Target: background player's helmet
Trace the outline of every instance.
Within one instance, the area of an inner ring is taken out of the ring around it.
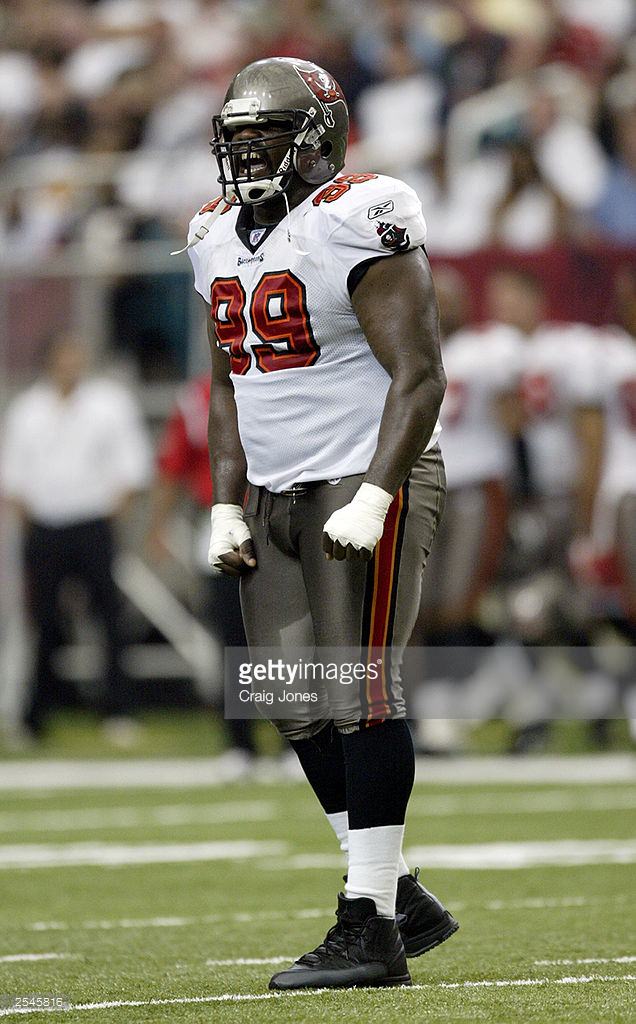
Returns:
[[[228,89],[221,114],[213,118],[213,148],[220,170],[219,180],[226,200],[232,203],[260,203],[285,190],[289,185],[294,170],[304,182],[318,185],[330,180],[344,165],[349,123],[347,104],[341,89],[333,77],[317,65],[301,59],[274,57],[254,62],[239,72]],[[274,137],[234,143],[232,138],[239,128],[259,125],[281,128]],[[281,160],[277,158],[274,173],[270,165],[265,176],[259,162],[264,153],[273,153],[284,148],[285,153]]]

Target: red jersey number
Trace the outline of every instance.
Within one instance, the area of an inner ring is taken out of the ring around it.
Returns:
[[[314,337],[307,308],[305,286],[290,270],[263,274],[252,294],[249,312],[253,332],[262,343],[252,347],[258,369],[265,373],[279,370],[311,366],[319,358],[320,349]],[[211,312],[219,345],[229,350],[232,374],[242,375],[248,372],[252,356],[243,349],[249,326],[245,315],[246,295],[239,278],[215,279],[211,291]]]
[[[253,293],[250,309],[250,315],[254,332],[264,344],[252,347],[258,368],[263,372],[270,372],[275,370],[310,366],[319,358],[320,350],[314,338],[307,310],[305,288],[298,278],[290,272],[265,273]],[[274,348],[273,343],[284,343],[287,347],[283,350]]]
[[[551,377],[546,373],[525,374],[521,382],[521,395],[523,406],[527,415],[532,418],[543,418],[551,416],[554,412],[556,407],[556,397]]]
[[[246,294],[238,277],[227,279],[217,279],[213,282],[211,290],[211,315],[214,321],[216,335],[220,346],[229,350],[232,374],[243,375],[248,371],[250,364],[250,357],[243,347],[247,332],[244,310],[246,302]]]
[[[461,421],[465,411],[467,399],[467,388],[464,382],[450,380],[448,383],[443,405],[443,420],[449,427],[458,425]]]

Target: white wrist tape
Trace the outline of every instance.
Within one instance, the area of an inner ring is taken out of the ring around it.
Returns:
[[[228,504],[215,504],[211,510],[211,535],[208,556],[208,563],[213,568],[218,569],[221,564],[219,556],[238,549],[245,541],[251,539],[250,531],[243,518],[243,509],[240,505]]]
[[[326,522],[323,529],[333,541],[339,541],[343,548],[350,544],[358,550],[364,548],[372,552],[382,535],[387,512],[393,500],[393,496],[378,486],[366,483],[362,483],[351,502],[333,513]]]

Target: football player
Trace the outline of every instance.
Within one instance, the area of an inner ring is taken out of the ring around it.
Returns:
[[[444,518],[425,577],[422,600],[423,624],[429,642],[463,645],[484,643],[484,637],[475,624],[477,600],[497,571],[502,554],[506,528],[508,479],[512,471],[513,455],[508,429],[513,412],[521,367],[521,337],[514,327],[494,322],[471,327],[465,322],[465,286],[455,271],[446,268],[436,272],[436,290],[438,296],[444,360],[448,383],[440,414],[444,432],[444,454],[448,492]]]
[[[435,284],[440,310],[443,359],[448,382],[440,413],[448,491],[444,515],[423,580],[422,600],[414,639],[427,647],[425,672],[428,679],[448,679],[456,683],[474,674],[480,659],[479,651],[468,649],[492,644],[492,636],[483,629],[478,617],[480,599],[496,575],[503,556],[507,524],[509,479],[514,461],[509,426],[514,414],[520,367],[520,336],[514,328],[500,323],[469,325],[467,287],[461,275],[451,267],[435,268]],[[461,748],[468,723],[458,717],[441,719],[425,710],[418,724],[417,737],[422,750],[445,754]],[[450,704],[457,707],[464,699],[456,688]]]
[[[417,956],[451,936],[458,923],[409,871],[401,853],[405,816],[414,776],[414,753],[396,667],[418,613],[422,572],[443,507],[445,489],[437,417],[446,384],[439,349],[435,295],[423,246],[426,230],[418,198],[403,182],[374,174],[343,175],[349,115],[342,91],[331,75],[312,63],[294,58],[271,58],[250,64],[235,77],[212,127],[222,195],[206,205],[192,221],[188,242],[197,288],[208,305],[212,374],[210,413],[211,458],[214,492],[209,562],[220,571],[240,577],[243,616],[250,648],[345,647],[384,653],[392,665],[362,697],[352,692],[335,712],[275,722],[291,743],[349,861],[345,893],[338,896],[337,922],[320,945],[270,981],[272,989],[410,984],[405,955]]]
[[[516,328],[522,336],[519,420],[528,454],[530,485],[545,530],[544,558],[551,564],[565,563],[569,545],[577,534],[586,534],[589,530],[600,462],[599,456],[591,457],[590,453],[598,452],[599,425],[597,383],[598,342],[594,330],[585,324],[549,322],[545,318],[545,295],[541,283],[529,271],[499,270],[488,280],[488,305],[493,319]]]
[[[599,356],[596,379],[602,410],[601,434],[603,455],[589,543],[580,545],[591,560],[592,576],[613,578],[619,582],[626,631],[633,639],[636,628],[636,273],[630,268],[621,268],[617,276],[616,285],[620,325],[599,331]]]

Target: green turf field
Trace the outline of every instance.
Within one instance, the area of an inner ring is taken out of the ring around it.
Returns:
[[[272,996],[266,986],[280,959],[292,958],[319,942],[331,922],[341,875],[334,839],[304,784],[246,784],[195,788],[45,789],[0,792],[0,995],[62,995],[77,1007],[57,1015],[68,1023],[211,1022],[234,1024],[293,1022],[452,1022],[633,1022],[636,1018],[636,787],[627,781],[578,783],[427,785],[423,777],[415,789],[407,833],[407,850],[426,847],[422,877],[458,917],[462,929],[449,942],[410,963],[414,989]],[[29,1013],[32,1022],[52,1020],[50,1013]],[[23,1015],[4,1010],[0,1019],[19,1020]],[[526,866],[501,868],[493,865],[512,862]],[[49,959],[14,959],[45,954]]]

